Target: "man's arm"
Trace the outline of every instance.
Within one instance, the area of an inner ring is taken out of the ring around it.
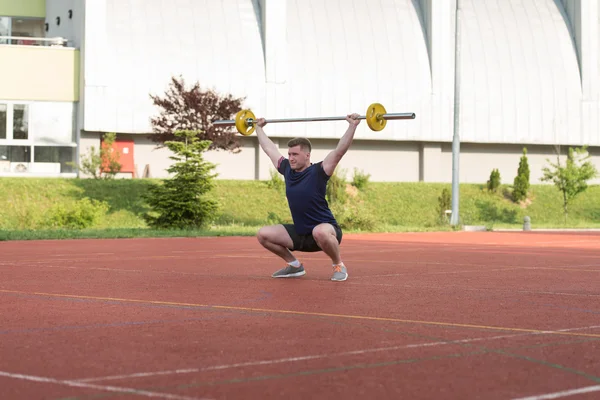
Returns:
[[[278,162],[282,155],[279,151],[278,147],[269,139],[262,128],[267,124],[264,118],[259,118],[256,122],[256,131],[259,143],[262,149],[268,156],[271,160],[276,169],[278,166]]]
[[[349,124],[348,129],[338,143],[337,147],[325,157],[322,163],[324,171],[328,176],[331,176],[338,164],[349,148],[352,142],[357,127],[360,122],[358,118],[358,114],[352,114],[345,117]]]

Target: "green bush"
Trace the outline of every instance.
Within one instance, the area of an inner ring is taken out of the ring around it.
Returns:
[[[339,174],[337,168],[330,178],[327,185],[326,192],[326,198],[330,206],[336,203],[344,204],[348,198],[348,194],[346,191],[347,182],[345,178],[345,171],[341,170]]]
[[[374,217],[364,206],[362,202],[358,201],[354,202],[348,201],[345,203],[335,203],[330,207],[338,223],[342,229],[349,230],[359,230],[368,231],[374,229],[376,225],[376,221]]]
[[[493,169],[490,175],[490,179],[487,182],[487,187],[488,191],[495,193],[499,187],[501,183],[501,179],[500,174],[498,169]]]
[[[447,223],[446,210],[449,210],[451,207],[451,196],[449,191],[447,188],[443,188],[441,195],[438,198],[438,205],[437,212],[438,218],[440,223]]]
[[[178,131],[174,134],[182,141],[168,141],[164,143],[175,155],[170,157],[175,163],[168,168],[168,172],[174,174],[173,178],[164,180],[162,184],[152,185],[144,197],[151,208],[150,212],[145,214],[144,218],[148,225],[154,228],[165,229],[195,229],[204,227],[215,218],[218,207],[218,202],[206,196],[214,186],[213,178],[217,175],[212,173],[215,165],[204,160],[202,153],[207,150],[210,145],[210,141],[199,141],[195,131]]]
[[[281,174],[277,171],[271,168],[270,173],[270,179],[266,181],[266,184],[268,188],[277,190],[278,191],[283,191],[285,188],[285,182]]]
[[[108,203],[101,201],[93,200],[86,197],[75,202],[69,203],[57,203],[48,210],[46,221],[43,225],[48,228],[82,229],[91,227],[107,213],[109,209]]]
[[[366,188],[366,187],[369,182],[370,174],[366,174],[361,171],[358,171],[355,167],[354,172],[353,179],[351,183],[353,186],[360,190]]]
[[[527,196],[530,185],[530,173],[527,156],[526,157],[527,152],[526,148],[523,148],[523,154],[520,159],[518,170],[518,173],[514,180],[513,187],[513,201],[518,202],[525,200]]]

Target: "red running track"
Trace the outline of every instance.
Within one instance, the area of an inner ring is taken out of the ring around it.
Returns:
[[[140,239],[19,242],[0,243],[0,399],[334,399],[591,399],[600,397],[600,235],[589,233],[455,233],[345,235],[341,253],[350,273],[347,282],[330,282],[331,266],[323,253],[298,253],[309,273],[297,279],[271,279],[270,274],[283,265],[252,238]]]

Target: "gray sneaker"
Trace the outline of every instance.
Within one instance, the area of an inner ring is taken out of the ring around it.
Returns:
[[[306,273],[302,264],[298,267],[294,267],[288,264],[288,265],[272,274],[273,279],[274,278],[282,278],[297,277],[305,275]]]
[[[336,266],[335,265],[333,274],[331,278],[332,281],[345,281],[348,277],[348,275],[347,270],[345,266]]]

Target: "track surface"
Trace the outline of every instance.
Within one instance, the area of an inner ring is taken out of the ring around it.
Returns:
[[[341,252],[350,274],[346,282],[330,282],[331,264],[322,253],[298,253],[309,273],[297,279],[272,279],[269,275],[283,264],[259,246],[255,238],[216,238],[0,242],[0,399],[7,399],[298,399],[591,399],[600,397],[600,235],[592,233],[455,233],[345,235]]]

